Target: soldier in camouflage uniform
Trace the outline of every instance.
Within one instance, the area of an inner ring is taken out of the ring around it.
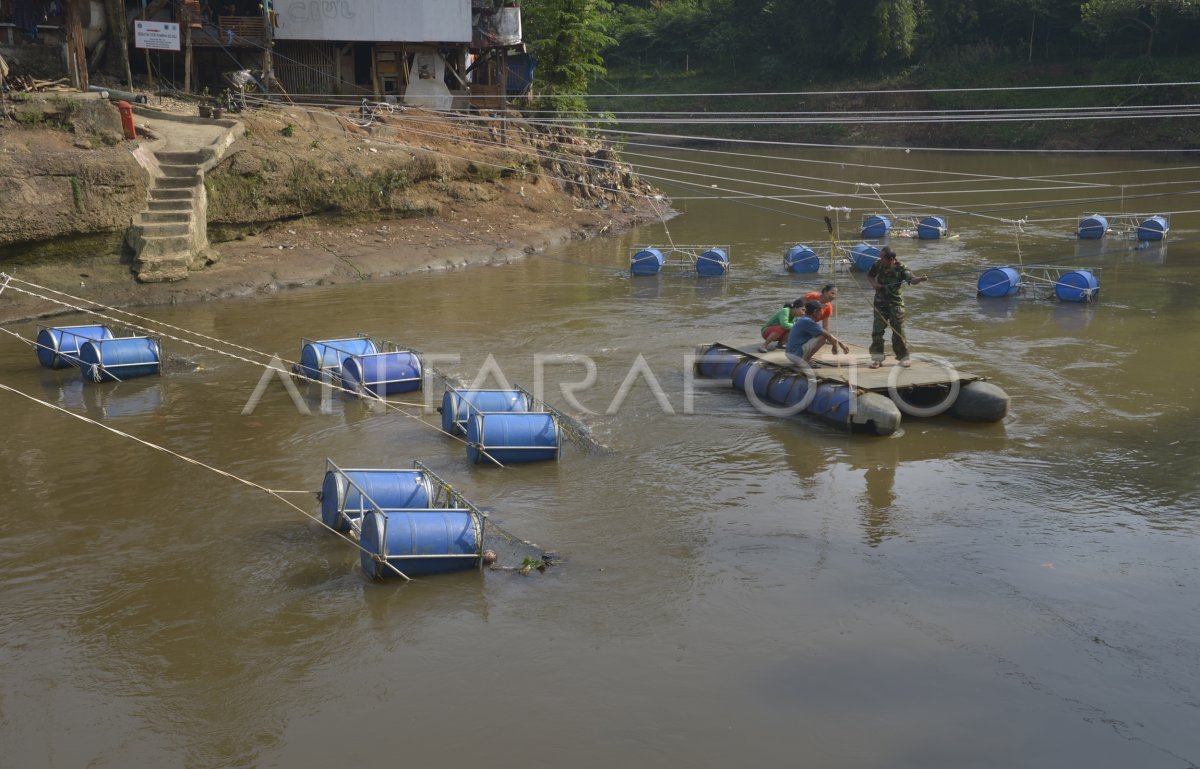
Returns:
[[[875,289],[873,308],[874,319],[870,349],[872,360],[870,368],[875,369],[880,367],[885,357],[884,337],[887,327],[892,328],[892,345],[900,366],[906,367],[911,366],[903,328],[904,314],[904,304],[901,289],[903,284],[917,285],[928,280],[927,276],[915,277],[909,269],[899,262],[893,249],[888,245],[881,249],[879,260],[868,270],[868,280]]]

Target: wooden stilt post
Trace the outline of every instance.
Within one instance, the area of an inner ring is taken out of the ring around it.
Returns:
[[[67,0],[64,4],[64,15],[66,59],[68,67],[68,73],[73,87],[81,91],[87,91],[89,83],[86,54],[83,38],[83,14],[89,7],[86,0]]]
[[[192,28],[190,14],[185,10],[181,17],[183,23],[184,35],[184,67],[183,90],[186,93],[192,93],[193,50],[192,41]]]

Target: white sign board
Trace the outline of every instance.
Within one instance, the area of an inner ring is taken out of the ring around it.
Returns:
[[[180,25],[175,23],[139,20],[135,20],[135,48],[180,51]]]
[[[274,30],[274,38],[285,40],[325,41],[467,43],[471,42],[471,0],[275,0],[274,6],[278,13],[280,25]]]

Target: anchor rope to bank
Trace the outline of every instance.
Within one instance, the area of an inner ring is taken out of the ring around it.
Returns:
[[[1072,181],[1073,177],[1098,175],[1105,172],[1081,172],[1068,174],[1019,177],[929,169],[917,167],[901,167],[819,160],[807,158],[787,158],[690,147],[682,148],[685,152],[730,155],[787,162],[832,165],[842,168],[853,167],[875,170],[889,170],[996,181],[1039,181],[1046,182],[1058,180],[1079,188],[1091,187],[1116,186],[1110,183]],[[1197,166],[1181,166],[1168,169],[1156,168],[1135,169],[1121,174],[1175,172],[1192,169]],[[937,181],[884,183],[877,185],[883,187],[897,186],[910,187],[920,184],[946,184],[957,183],[952,178]],[[755,171],[760,173],[844,184],[852,183],[843,180],[801,176],[781,172]],[[418,115],[406,114],[404,119],[406,125],[427,123],[434,124],[433,118],[423,118]],[[662,149],[664,145],[638,142],[623,142],[623,147],[636,146]],[[686,163],[742,170],[742,166],[700,163],[699,161],[682,160]],[[485,121],[489,118],[466,116],[460,120]],[[429,135],[444,136],[444,131],[430,131]],[[623,156],[644,156],[639,153],[631,153],[625,150]],[[978,192],[1015,191],[982,189]],[[497,146],[495,142],[485,142],[479,139],[479,143]],[[727,142],[738,143],[737,139],[723,139]],[[1044,188],[1027,188],[1031,191],[1036,191]],[[653,158],[662,159],[658,156],[645,155]],[[478,129],[482,126],[467,126]],[[1119,185],[1124,187],[1141,185]]]
[[[1079,188],[1088,188],[1109,187],[1116,186],[1111,184],[1102,184],[1102,182],[1077,182],[1068,180],[1069,176],[1083,175],[1085,174],[1063,174],[1063,181],[1073,186],[1051,187],[1032,187],[1004,188],[1004,190],[986,190],[982,188],[978,190],[953,192],[931,193],[935,194],[960,194],[969,192],[974,193],[988,193],[1021,191],[1034,192],[1041,192],[1059,190],[1079,190]],[[1104,202],[1105,198],[1077,199],[1065,200],[1035,200],[1031,202],[1019,204],[1021,209],[1027,206],[1040,206],[1040,208],[1054,208],[1059,205],[1086,203],[1096,204]],[[763,196],[759,194],[745,193],[741,191],[728,190],[717,187],[720,191],[736,193],[747,198],[774,200],[781,203],[797,203],[793,196]],[[643,178],[669,182],[680,185],[700,187],[707,191],[713,189],[713,184],[703,187],[668,176],[657,176],[644,173],[641,169],[638,173]],[[960,208],[946,209],[963,215],[986,218],[993,221],[1004,221],[1003,217],[988,216],[985,211],[976,211],[968,210],[969,206],[958,206]],[[577,161],[570,157],[564,157],[558,154],[548,154],[538,151],[536,155],[546,158],[552,158],[562,163],[581,164],[581,161]],[[882,184],[869,185],[875,193],[876,198],[890,211],[890,206],[879,191]],[[1135,186],[1153,186],[1165,184],[1194,184],[1193,180],[1179,180],[1168,182],[1148,182],[1144,185]],[[816,217],[809,217],[789,212],[766,208],[766,206],[755,206],[755,208],[761,208],[803,218],[807,220],[816,221]],[[498,148],[505,145],[494,142],[484,142],[484,140],[474,139],[473,143],[480,146],[492,146]],[[590,181],[581,183],[610,192],[623,192],[614,190],[610,187],[590,184]],[[827,179],[818,179],[818,180],[841,185],[854,183],[839,180]],[[1139,197],[1145,198],[1162,197],[1167,192],[1149,193]],[[1038,221],[1047,223],[1061,221],[1069,221],[1064,218],[1046,218]],[[907,203],[897,199],[895,204],[902,204],[924,208],[929,208],[923,204]],[[812,193],[825,197],[832,196],[833,192],[819,191],[812,191]],[[409,127],[409,131],[416,133],[426,133],[430,136],[443,136],[439,133],[416,131]],[[1189,214],[1197,211],[1166,211],[1165,214]],[[1120,185],[1122,192],[1122,196],[1108,199],[1115,200],[1123,200],[1127,198],[1123,196],[1124,188],[1131,185]],[[659,207],[653,204],[657,198],[653,196],[642,196],[647,198],[654,209]],[[996,212],[1011,210],[1019,207],[1014,205],[1009,205],[1002,209],[995,209]],[[412,116],[406,116],[406,120],[410,122],[420,122],[421,118],[412,118]],[[820,208],[821,204],[798,202],[803,205],[815,206],[815,208]],[[463,156],[451,154],[446,152],[439,153],[451,157],[463,158]],[[1054,180],[1057,176],[1049,175],[1044,178],[1033,178],[1035,179]],[[1002,176],[991,176],[992,179],[1015,179]],[[1150,172],[1157,169],[1135,169],[1139,172]],[[948,184],[948,179],[940,182],[931,182],[931,184]],[[762,185],[762,182],[748,181],[748,184]],[[965,174],[976,178],[987,175],[971,174]],[[867,168],[875,168],[867,164],[858,164]],[[701,163],[707,166],[718,166],[718,164]],[[656,170],[668,170],[657,167],[647,167]],[[815,179],[808,176],[799,176],[805,179]],[[771,174],[779,174],[779,172],[763,172]],[[798,175],[786,175],[796,179]],[[666,230],[669,239],[671,230]],[[484,242],[495,242],[480,238]],[[701,196],[710,199],[715,196]],[[696,163],[696,161],[683,161],[690,163]],[[550,178],[560,179],[558,175]],[[904,169],[908,170],[925,170],[923,169]],[[738,200],[744,205],[750,204]],[[832,161],[820,161],[823,162],[832,163]],[[857,182],[859,186],[864,182]],[[728,199],[728,197],[721,197],[721,199]],[[883,168],[893,168],[891,167],[879,167]],[[546,174],[535,174],[541,176]],[[504,244],[495,244],[502,246]],[[403,145],[404,143],[396,142]]]
[[[109,432],[203,469],[263,492],[277,499],[333,533],[343,540],[349,543],[362,553],[371,554],[355,541],[325,524],[320,518],[311,514],[281,495],[286,494],[304,493],[313,494],[314,492],[280,491],[269,488],[173,450],[104,424],[33,396],[0,382],[0,389]],[[385,560],[390,568],[406,580],[411,579]]]
[[[83,306],[15,286],[10,286],[14,291],[61,305],[70,309],[117,323],[127,324],[136,329],[237,360],[253,366],[279,372],[293,378],[300,378],[299,374],[285,368],[274,368],[270,362],[264,363],[233,353],[170,334],[158,332],[155,328],[129,322]],[[423,408],[424,404],[402,402],[384,398],[367,389],[370,399],[443,435],[465,444],[465,438],[443,431],[440,426],[427,422],[418,415],[410,413],[405,408]],[[35,288],[68,297],[77,302],[91,302],[64,292],[27,281],[5,273],[0,273],[6,277],[5,288],[13,280]],[[167,327],[261,355],[266,354],[223,340],[167,324],[162,324]],[[322,382],[323,386],[356,396],[362,394],[331,382]],[[36,348],[41,346],[8,329],[0,328],[5,332]],[[115,311],[153,323],[157,322],[130,312]],[[116,309],[92,302],[97,306],[107,310]],[[480,451],[495,461],[481,446]],[[442,372],[436,372],[442,379],[448,379]],[[293,363],[284,359],[279,359],[285,363]],[[504,467],[498,460],[497,465]]]
[[[587,161],[561,153],[544,151],[533,148],[518,148],[498,142],[486,142],[477,139],[453,137],[457,141],[476,146],[489,146],[526,155],[530,155],[547,160],[553,160],[566,165],[580,166],[586,169],[592,167]],[[443,150],[436,150],[401,140],[397,135],[399,131],[398,127],[388,124],[380,124],[391,133],[390,140],[392,144],[406,148],[466,161],[503,170],[511,170],[511,165],[484,160],[476,156],[457,154]],[[523,170],[524,174],[533,177],[586,186],[615,194],[622,194],[637,198],[653,199],[654,195],[626,190],[585,181],[581,182],[561,175]],[[446,132],[433,130],[425,131],[408,128],[409,132],[433,138],[446,139]],[[327,110],[296,107],[289,111],[328,114]],[[333,112],[334,116],[352,123],[344,114]],[[600,161],[611,165],[616,166],[616,161]],[[334,157],[330,151],[320,147],[327,154]]]
[[[420,118],[414,118],[411,116],[406,116],[406,121],[410,122],[419,122]],[[572,159],[564,159],[560,158],[560,162],[576,163],[580,162]],[[479,118],[473,118],[469,117],[460,117],[460,119],[465,119],[467,120],[472,119],[479,120]],[[959,213],[964,213],[970,215],[975,215],[968,211],[959,211]],[[1032,188],[1035,189],[1041,189],[1039,188]],[[444,135],[442,134],[436,134],[439,135]],[[443,153],[446,154],[451,154],[449,153]]]
[[[615,193],[620,193],[643,197],[647,198],[651,203],[651,208],[658,208],[654,205],[655,197],[650,195],[643,195],[600,185],[596,185],[589,182],[581,182],[550,174],[530,174],[538,177],[551,178],[574,183],[582,183],[595,188]],[[550,153],[525,148],[523,151],[532,153],[541,158],[552,159],[564,164],[575,165],[590,165],[586,162],[570,157],[565,157],[559,153]],[[791,196],[766,196],[754,195],[743,191],[718,188],[716,189],[758,199],[767,199],[774,200],[785,203],[797,203]],[[454,158],[470,160],[486,165],[503,168],[508,167],[501,164],[482,161],[448,152],[430,150],[423,148],[423,150],[432,152]],[[964,215],[981,217],[982,218],[996,220],[996,217],[992,217],[980,212],[967,210],[966,206],[956,208],[943,208],[945,210]],[[478,139],[465,139],[461,140],[481,147],[486,146],[511,149],[508,145],[493,141],[486,141]],[[654,176],[639,171],[639,176],[649,179],[699,187],[700,186],[691,184],[670,177]],[[408,130],[414,133],[422,134],[433,136],[444,137],[444,132],[429,131],[425,132],[408,127]],[[1109,186],[1113,186],[1094,183],[1089,184],[1083,183],[1074,183],[1074,187],[1070,187],[1067,189],[1075,189],[1088,186],[1094,187]],[[1031,202],[1030,205],[1039,205],[1044,207],[1057,205],[1056,201],[1039,201],[1037,202]],[[405,121],[411,126],[412,122],[421,123],[422,119],[411,115],[405,115]],[[897,200],[893,201],[898,205],[902,204],[907,206],[928,207],[921,204]],[[886,200],[884,201],[876,186],[876,196],[884,205],[890,209]],[[397,137],[394,142],[402,146],[413,147],[414,145],[401,141]],[[821,180],[831,183],[844,184],[850,183],[839,180],[825,179]],[[1048,188],[1038,187],[1024,188],[1028,191],[1044,191]],[[814,194],[827,195],[836,194],[831,192],[813,190]],[[997,192],[1000,190],[990,190],[982,189],[967,192],[981,192],[986,193],[993,192]],[[764,183],[745,180],[739,180],[751,184],[760,185]],[[1155,197],[1159,195],[1163,195],[1168,193],[1160,193],[1144,196],[1147,197]],[[806,205],[820,207],[820,204],[806,203],[801,204]],[[705,190],[713,189],[713,185],[709,185]],[[399,130],[392,126],[387,126],[395,131]],[[612,162],[615,166],[615,161],[600,161],[603,162]],[[923,169],[916,169],[915,170],[928,172]],[[1100,201],[1091,200],[1092,204]],[[315,112],[319,110],[306,110],[311,112]],[[987,175],[970,175],[975,177]],[[481,120],[480,118],[468,118],[470,119]],[[1009,177],[992,177],[995,178],[1011,178]],[[656,170],[661,170],[655,167],[650,167]],[[1047,222],[1056,220],[1046,219]],[[1053,179],[1053,176],[1049,176],[1048,179]],[[1141,170],[1153,170],[1151,169],[1138,169]],[[833,161],[821,161],[831,163]],[[1077,200],[1069,202],[1080,202]],[[1188,183],[1186,182],[1175,182],[1178,183]],[[683,161],[686,162],[695,162],[693,161]],[[904,169],[905,170],[913,170],[915,169]],[[873,167],[867,165],[864,167]],[[1064,202],[1063,205],[1068,204]]]

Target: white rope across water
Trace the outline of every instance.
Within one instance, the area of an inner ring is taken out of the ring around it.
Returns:
[[[310,494],[314,492],[274,490],[170,449],[114,428],[35,397],[0,382],[0,390],[16,395],[43,406],[137,443],[148,448],[161,452],[187,463],[204,469],[272,496],[333,533],[363,553],[374,556],[357,542],[325,524],[322,520],[287,499],[283,498],[282,494]],[[385,559],[384,563],[406,580],[411,579]]]
[[[687,182],[678,178],[679,174],[695,176],[700,174],[674,169],[676,176],[663,176],[646,173],[647,170],[667,170],[647,165],[638,168],[639,176],[647,180],[701,189],[710,194],[695,198],[724,199],[738,201],[773,201],[786,204],[820,208],[821,205],[802,199],[807,196],[787,195],[765,195],[745,190]],[[489,125],[495,122],[493,118],[457,115],[455,120],[468,131],[468,136],[450,137],[470,147],[512,150],[511,146],[490,138],[480,138],[476,132],[485,130],[492,131]],[[985,180],[997,180],[1006,179],[1016,181],[1053,182],[1059,179],[1054,175],[1039,177],[1008,177],[986,174],[966,174],[934,171],[929,169],[835,163],[843,167],[850,166],[904,171],[914,173],[931,173]],[[415,127],[429,124],[438,119],[437,113],[413,112],[403,112],[401,118],[403,129],[410,133],[433,137],[446,138],[445,130],[433,130],[432,124],[427,131]],[[878,185],[872,188],[875,195],[873,199],[881,203],[891,212],[892,206],[911,208],[931,208],[927,203],[884,197],[879,190],[886,186],[911,186],[908,182],[897,185]],[[520,151],[547,160],[552,160],[571,166],[585,166],[589,164],[574,157],[523,146]],[[996,221],[1001,219],[973,209],[974,206],[960,206],[955,207],[931,206],[946,212]],[[1070,189],[1069,184],[1079,188],[1114,186],[1110,183],[1085,182],[1072,180],[1071,176],[1084,176],[1088,174],[1063,174],[1061,180],[1064,189]],[[431,150],[422,146],[421,150],[458,159],[464,159],[501,168],[502,164],[483,161],[469,155]],[[658,212],[657,198],[589,183],[593,188],[609,192],[618,192],[647,198],[661,221],[664,217]],[[1074,199],[1067,201],[1050,198],[1043,201],[1031,201],[1030,205],[1049,207],[1092,201]],[[729,182],[740,182],[747,185],[777,187],[760,181],[709,176]],[[1053,192],[1055,188],[1035,187],[1007,188],[1003,191]],[[798,143],[731,140],[735,143],[768,144],[799,146],[812,146]],[[840,186],[850,183],[842,180],[795,176],[834,185]],[[810,189],[813,195],[829,197],[846,194],[832,191]],[[533,175],[578,183],[577,181],[553,174],[533,174]],[[294,111],[327,113],[325,109],[296,107]],[[417,146],[403,141],[393,135],[392,140],[396,145],[413,148]],[[1001,191],[977,188],[970,191],[979,194],[991,194]],[[715,154],[723,151],[688,148],[686,152],[706,152]],[[713,167],[724,167],[740,170],[746,170],[735,166],[699,163]],[[600,129],[602,133],[635,134],[639,132],[607,131]],[[400,126],[385,125],[395,134],[400,130]],[[797,212],[779,212],[807,218]],[[687,137],[692,138],[719,140],[714,137]],[[820,162],[835,165],[834,161],[809,161],[805,162]],[[667,237],[671,240],[670,230],[664,224]],[[1148,172],[1156,169],[1135,169],[1139,172]],[[953,183],[950,179],[935,183]],[[657,134],[643,134],[649,136],[664,136]],[[886,147],[880,149],[901,149],[894,147]],[[529,121],[535,124],[545,124],[537,121]],[[603,161],[614,165],[616,161]],[[855,199],[863,196],[851,194]],[[698,162],[684,159],[686,163]],[[644,144],[639,146],[662,146]],[[775,175],[781,172],[766,172]]]
[[[159,336],[249,364],[256,367],[278,372],[308,382],[307,377],[286,368],[274,368],[269,361],[264,363],[233,353],[160,331],[152,327],[137,324],[59,299],[15,286],[11,286],[12,290],[66,307],[70,309],[116,323],[124,324],[152,335]],[[445,431],[439,426],[426,421],[419,416],[408,412],[405,408],[424,408],[424,404],[414,404],[389,400],[366,388],[358,392],[327,381],[321,384],[341,392],[369,399],[395,411],[401,415],[456,441],[467,445],[465,438]],[[47,287],[17,278],[6,273],[1,273],[6,279],[4,286],[9,287],[10,281],[16,281],[38,289],[68,297],[80,302],[88,302],[107,310],[115,309]],[[162,324],[167,328],[190,334],[238,349],[247,350],[266,357],[266,353],[261,353],[240,345],[167,324]],[[500,467],[506,467],[480,446],[478,451]],[[7,329],[0,329],[35,347],[41,346]],[[120,310],[115,311],[153,323],[157,321]],[[295,363],[284,359],[278,359],[284,363]]]

